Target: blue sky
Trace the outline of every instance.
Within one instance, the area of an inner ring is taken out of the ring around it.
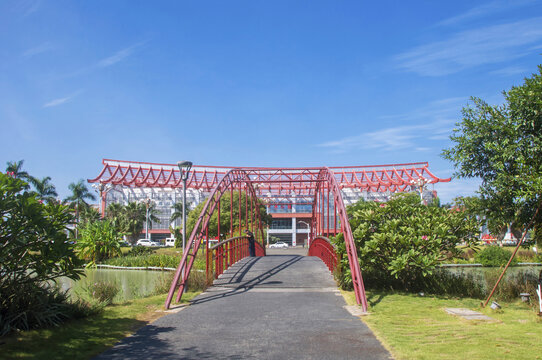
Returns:
[[[51,176],[62,198],[68,195],[68,183],[97,176],[102,158],[173,163],[184,158],[203,165],[256,166],[319,166],[364,165],[427,161],[436,175],[447,178],[454,172],[450,163],[440,157],[441,150],[451,145],[448,138],[470,96],[480,97],[495,105],[502,101],[501,92],[521,83],[542,63],[542,1],[299,1],[65,1],[3,0],[0,4],[0,163],[25,159],[25,169],[35,176]],[[457,180],[436,187],[444,201],[474,192],[476,181]]]

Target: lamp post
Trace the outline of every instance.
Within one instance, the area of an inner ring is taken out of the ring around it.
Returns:
[[[308,230],[307,237],[307,242],[308,244],[308,240],[310,233],[310,224],[304,221],[299,221],[297,222],[302,223],[306,225]],[[303,243],[303,248],[305,244],[306,243]]]
[[[144,202],[146,206],[146,217],[145,230],[146,234],[145,238],[148,239],[149,239],[149,232],[148,234],[149,226],[149,208],[151,203],[151,199],[149,198],[147,198]]]
[[[417,187],[420,193],[420,198],[421,204],[424,204],[423,196],[423,192],[425,188],[425,186],[428,182],[428,180],[422,177],[416,180],[412,180],[411,183],[413,186]]]
[[[183,196],[182,219],[182,249],[184,254],[185,250],[186,240],[186,183],[189,176],[190,170],[192,166],[192,162],[188,161],[178,161],[177,165],[180,171],[180,175],[183,182]]]

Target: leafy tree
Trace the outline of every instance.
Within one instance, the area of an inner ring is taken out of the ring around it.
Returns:
[[[40,199],[46,202],[56,201],[57,193],[54,185],[50,182],[51,178],[48,176],[41,179],[35,178],[31,178],[31,182],[34,187],[35,191]]]
[[[64,200],[71,204],[75,208],[76,224],[76,238],[78,238],[78,225],[80,221],[80,211],[83,206],[88,206],[87,200],[96,200],[95,195],[89,191],[83,179],[82,179],[75,183],[71,183],[68,187],[72,194]]]
[[[35,192],[25,191],[27,184],[20,179],[0,173],[0,336],[14,329],[27,329],[46,324],[57,324],[59,318],[67,315],[62,312],[62,304],[57,303],[59,297],[47,286],[47,282],[65,276],[77,280],[82,272],[78,269],[81,264],[67,236],[67,226],[74,218],[68,207],[55,202],[42,203]]]
[[[479,224],[475,217],[457,207],[450,209],[420,204],[419,196],[415,194],[399,195],[385,203],[360,201],[348,207],[347,210],[360,263],[364,271],[371,271],[399,279],[407,289],[414,282],[430,274],[440,262],[452,256],[458,256],[462,253],[456,246],[460,244],[474,245],[478,239]],[[339,280],[346,285],[351,283],[348,260],[342,234],[335,238],[338,253],[342,255],[340,273],[346,277]]]
[[[454,163],[456,170],[455,175],[460,178],[479,178],[483,181],[479,189],[481,205],[489,222],[490,230],[503,237],[508,225],[512,224],[514,235],[520,237],[522,231],[530,230],[526,226],[541,207],[542,193],[542,66],[539,65],[537,74],[525,79],[523,85],[512,87],[508,92],[504,91],[504,105],[492,106],[478,98],[471,98],[472,106],[463,108],[463,118],[450,138],[455,143],[453,147],[443,150],[443,156]],[[534,236],[542,247],[542,209],[534,220]]]
[[[98,262],[102,261],[111,257],[121,255],[120,240],[122,239],[122,235],[118,233],[112,223],[108,219],[89,222],[84,225],[81,230],[81,238],[77,241],[77,246],[80,252],[80,256],[90,261],[87,266],[93,265]]]
[[[233,211],[233,229],[238,231],[239,227],[239,191],[233,191],[233,209],[230,208],[230,192],[225,192],[221,199],[221,207],[220,230],[222,234],[228,234],[230,230],[230,215]],[[187,217],[187,238],[189,237],[197,221],[206,202],[202,202],[191,211]],[[214,237],[218,235],[218,220],[216,208],[209,223],[209,236]],[[271,223],[271,216],[267,214],[265,205],[264,205],[258,200],[260,215],[263,225]],[[242,192],[241,195],[241,203],[242,221],[244,224],[244,221],[246,210],[245,206],[246,202],[246,193]],[[248,212],[250,218],[250,201],[247,202],[249,207]],[[237,233],[234,230],[234,236]]]

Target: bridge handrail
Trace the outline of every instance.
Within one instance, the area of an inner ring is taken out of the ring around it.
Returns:
[[[214,260],[214,270],[211,269],[214,274],[214,278],[217,279],[227,269],[238,261],[250,255],[249,242],[250,237],[246,235],[231,238],[221,241],[212,247],[210,247],[207,255],[210,265]],[[259,243],[255,241],[256,256],[266,256],[265,248]]]
[[[248,236],[244,235],[240,236],[234,237],[221,241],[215,245],[211,247],[209,247],[209,250],[214,250],[219,247],[227,243],[234,241],[234,240],[247,238],[248,240]]]
[[[335,246],[332,244],[330,239],[324,236],[316,236],[311,242],[309,247],[308,254],[310,256],[316,256],[320,258],[326,265],[332,273],[336,268],[338,263],[338,258],[335,250]]]

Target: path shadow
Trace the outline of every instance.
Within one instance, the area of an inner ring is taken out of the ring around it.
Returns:
[[[178,329],[171,327],[160,327],[150,324],[141,329],[131,336],[123,339],[112,348],[93,358],[93,360],[110,360],[133,359],[135,360],[155,358],[173,358],[178,356],[170,346],[167,340],[163,340],[159,338],[160,334],[174,331]]]
[[[228,283],[219,283],[214,286],[215,288],[230,289],[229,291],[221,292],[217,294],[201,295],[191,301],[193,305],[207,302],[226,297],[242,294],[259,285],[269,285],[275,283],[283,283],[279,281],[274,281],[264,282],[272,276],[286,269],[301,260],[304,256],[291,255],[293,256],[288,256],[289,260],[283,262],[270,269],[265,273],[245,282],[241,283],[240,280],[232,281],[231,280],[235,279],[235,275]],[[246,261],[248,262],[240,267],[245,269],[241,271],[239,279],[243,278],[251,267],[257,262],[259,258],[253,258]],[[231,286],[238,284],[240,284],[232,288]],[[239,269],[238,271],[235,273],[239,273]]]

